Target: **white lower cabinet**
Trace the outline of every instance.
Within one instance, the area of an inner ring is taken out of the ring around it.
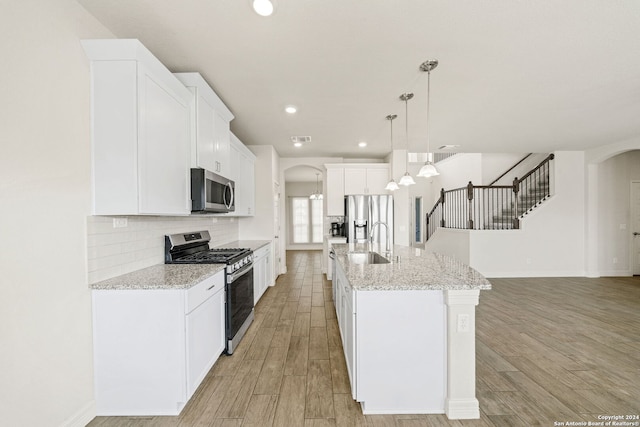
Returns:
[[[187,368],[187,395],[192,395],[225,348],[225,299],[224,284],[222,290],[216,293],[186,316]]]
[[[189,289],[149,290],[94,290],[92,294],[93,306],[95,392],[97,415],[126,416],[178,415],[186,404],[224,349],[225,340],[224,307],[224,272],[220,272]]]
[[[336,262],[336,275],[333,281],[336,312],[353,399],[361,403],[364,414],[379,414],[444,413],[446,392],[446,312],[442,290],[354,290],[347,279],[341,264]]]
[[[271,257],[271,250],[270,243],[254,251],[254,304],[257,304],[259,300],[266,290],[269,285],[270,287],[273,283],[272,262]]]
[[[322,263],[323,271],[326,275],[328,280],[332,280],[333,270],[333,266],[334,260],[330,257],[330,253],[332,249],[332,245],[340,243],[346,243],[347,237],[331,236],[325,236],[323,243],[323,254]]]

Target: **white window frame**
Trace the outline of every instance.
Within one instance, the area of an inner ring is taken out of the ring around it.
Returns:
[[[323,205],[324,201],[322,200],[313,200],[303,196],[289,196],[288,204],[289,216],[289,245],[313,245],[322,244],[324,231]],[[294,231],[296,226],[295,222],[294,207],[294,200],[305,200],[307,204],[308,208],[307,212],[308,216],[307,223],[307,242],[294,242]],[[320,213],[314,222],[313,207],[314,204],[320,203]],[[316,230],[317,236],[314,236],[314,226]],[[316,237],[316,242],[312,239]]]

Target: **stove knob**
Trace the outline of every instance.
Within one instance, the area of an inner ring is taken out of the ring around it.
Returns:
[[[237,262],[234,264],[235,270],[238,270],[241,266],[239,262]]]

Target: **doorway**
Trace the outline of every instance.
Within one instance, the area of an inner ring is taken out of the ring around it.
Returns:
[[[630,244],[632,275],[640,275],[640,181],[631,181],[631,194],[630,201],[631,245]]]
[[[411,198],[410,207],[410,214],[411,218],[410,222],[411,232],[411,247],[424,247],[423,226],[423,220],[422,216],[423,208],[423,196],[416,196]]]

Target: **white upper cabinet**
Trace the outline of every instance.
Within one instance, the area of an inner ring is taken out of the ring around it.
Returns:
[[[193,96],[138,40],[109,39],[105,40],[83,40],[82,45],[91,63],[92,155],[92,214],[97,215],[186,215],[190,213],[190,179],[189,172],[190,112]]]
[[[327,185],[326,194],[327,216],[344,216],[344,196],[358,194],[388,194],[385,188],[389,178],[389,163],[349,164],[343,163],[341,164],[325,164],[327,174],[326,179]]]
[[[176,73],[174,74],[194,95],[195,101],[192,107],[194,113],[191,120],[192,132],[191,166],[205,169],[223,176],[232,179],[232,173],[230,147],[230,122],[234,117],[231,112],[199,73]]]
[[[365,165],[353,165],[345,166],[344,173],[344,195],[363,194],[387,194],[385,188],[389,178],[389,164],[367,164]]]
[[[230,179],[235,180],[235,211],[226,216],[251,216],[255,215],[255,155],[231,132],[230,137],[231,142],[230,147],[231,151],[230,162],[232,172]]]
[[[345,182],[344,169],[343,165],[333,164],[326,164],[326,192],[325,196],[326,198],[327,216],[344,216],[344,186]]]
[[[389,180],[390,173],[390,169],[388,164],[381,164],[380,167],[367,167],[367,187],[366,185],[367,193],[365,194],[389,194],[385,188]]]

